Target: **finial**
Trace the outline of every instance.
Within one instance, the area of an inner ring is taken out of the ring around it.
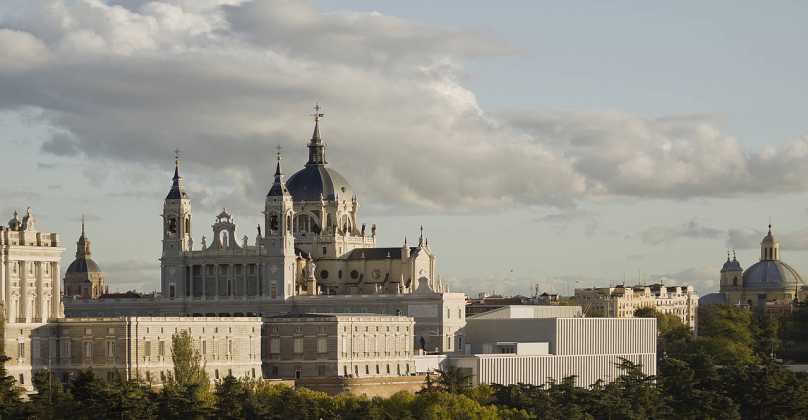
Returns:
[[[733,256],[733,260],[736,261],[737,261],[736,254],[736,252],[734,248],[733,248],[732,252]]]
[[[319,112],[322,108],[317,101],[313,109],[314,109],[315,112],[310,115],[315,118],[315,122],[318,122],[320,118],[325,117],[324,113]]]
[[[85,236],[85,216],[83,213],[81,216],[81,236]]]
[[[727,261],[730,261],[730,251],[728,248],[727,253]]]

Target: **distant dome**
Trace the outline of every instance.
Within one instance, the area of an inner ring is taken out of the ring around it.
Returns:
[[[93,273],[98,273],[102,272],[96,263],[90,258],[77,258],[71,263],[66,272],[66,274]]]
[[[804,284],[799,273],[789,265],[779,260],[762,260],[749,267],[743,274],[743,287],[754,289],[780,289],[791,290],[798,286]]]
[[[735,259],[732,260],[728,259],[724,264],[721,270],[722,273],[727,272],[739,272],[743,271],[741,266],[739,262]]]
[[[319,201],[322,196],[326,200],[334,200],[336,195],[350,199],[352,196],[352,189],[344,177],[335,170],[328,168],[323,165],[309,165],[297,172],[290,177],[286,183],[287,188],[292,197],[296,201]]]

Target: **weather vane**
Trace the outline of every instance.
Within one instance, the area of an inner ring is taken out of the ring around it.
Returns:
[[[318,121],[320,117],[321,118],[325,116],[325,114],[320,112],[320,110],[323,108],[318,104],[320,103],[316,103],[314,107],[315,112],[312,114],[310,115],[314,117],[315,117],[315,121]]]

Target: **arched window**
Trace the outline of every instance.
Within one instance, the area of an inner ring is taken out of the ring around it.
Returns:
[[[191,230],[190,219],[190,217],[186,217],[185,220],[185,229],[184,233],[186,234],[190,234]]]
[[[177,220],[174,216],[170,216],[167,221],[167,225],[166,229],[170,236],[176,235],[177,231]]]
[[[278,215],[277,214],[273,214],[270,218],[270,230],[275,231],[279,230],[278,229],[279,225]]]
[[[220,234],[220,241],[223,248],[228,248],[229,246],[229,236],[227,231],[222,231]]]

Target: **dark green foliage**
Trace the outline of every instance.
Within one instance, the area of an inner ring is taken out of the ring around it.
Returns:
[[[5,419],[17,418],[22,412],[23,408],[21,398],[21,393],[16,384],[16,380],[7,374],[5,367],[5,363],[9,358],[0,353],[0,420]]]

